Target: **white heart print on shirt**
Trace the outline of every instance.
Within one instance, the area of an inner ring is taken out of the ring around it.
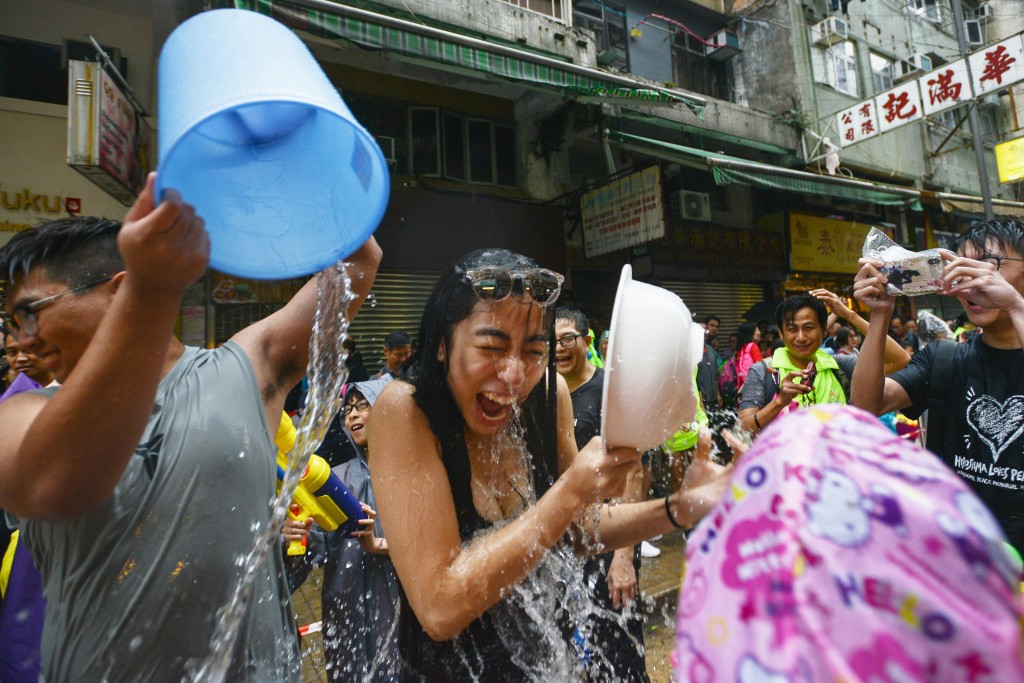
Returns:
[[[966,413],[968,423],[974,430],[982,441],[989,446],[992,456],[993,462],[997,462],[1002,452],[1024,432],[1024,396],[1018,395],[1012,396],[1002,403],[986,395],[976,399],[969,404]]]

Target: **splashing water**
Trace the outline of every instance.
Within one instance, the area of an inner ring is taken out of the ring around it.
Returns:
[[[347,307],[355,298],[345,263],[340,262],[317,275],[317,302],[310,340],[308,365],[309,391],[306,404],[302,411],[295,444],[287,456],[288,465],[280,492],[273,502],[273,511],[270,524],[263,530],[256,524],[253,548],[246,556],[237,558],[243,568],[242,576],[230,601],[217,611],[217,626],[212,641],[210,654],[194,671],[190,679],[194,683],[220,683],[225,680],[241,624],[249,603],[253,598],[254,582],[258,571],[278,542],[288,506],[312,452],[322,441],[329,425],[338,409],[336,400],[347,377],[345,362],[347,355],[341,343],[348,329]]]
[[[629,607],[619,612],[604,607],[594,596],[599,587],[597,574],[587,570],[587,558],[573,551],[576,543],[592,553],[604,552],[599,540],[583,530],[571,529],[566,543],[560,543],[548,550],[539,545],[529,551],[530,555],[538,554],[543,557],[537,567],[522,580],[508,588],[505,599],[488,611],[497,637],[509,647],[517,664],[526,675],[525,680],[538,683],[569,680],[613,681],[619,679],[612,661],[612,653],[605,650],[611,644],[600,640],[594,624],[598,620],[619,625],[630,646],[643,653],[644,643],[634,637],[626,625],[628,619],[639,618],[643,607],[640,599],[634,600]],[[532,472],[533,457],[527,447],[521,409],[517,404],[509,421],[492,443],[491,464],[497,469],[502,453],[515,452],[520,468]],[[512,483],[513,494],[521,498],[525,509],[537,503],[532,477],[523,482]],[[454,642],[458,659],[468,664],[462,673],[468,673],[470,665],[482,654],[474,651],[471,644],[456,638]],[[521,512],[480,531],[478,536],[490,535],[513,521]],[[599,517],[599,506],[594,506],[584,513],[596,523]],[[467,546],[472,546],[475,538],[467,540]],[[486,483],[493,488],[497,480]]]

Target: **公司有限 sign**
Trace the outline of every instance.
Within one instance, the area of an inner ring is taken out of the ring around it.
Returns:
[[[663,237],[665,233],[662,185],[659,166],[651,166],[588,192],[582,196],[581,203],[585,256],[590,257],[641,244]]]

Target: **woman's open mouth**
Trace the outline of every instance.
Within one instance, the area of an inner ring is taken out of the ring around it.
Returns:
[[[491,392],[482,392],[477,395],[477,406],[483,422],[503,422],[508,418],[516,401],[514,396],[505,394],[499,394]]]

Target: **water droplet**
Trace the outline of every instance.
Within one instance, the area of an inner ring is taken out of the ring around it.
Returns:
[[[138,649],[142,644],[142,640],[143,640],[141,636],[134,636],[129,643],[129,651],[133,651]]]

